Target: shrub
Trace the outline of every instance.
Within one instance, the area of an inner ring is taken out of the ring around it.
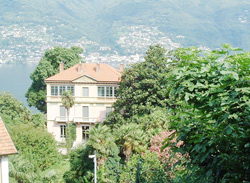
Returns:
[[[41,170],[44,170],[57,162],[61,157],[56,148],[56,144],[51,134],[48,133],[45,129],[41,128],[35,128],[33,124],[18,124],[20,125],[11,126],[9,127],[9,131],[13,140],[14,143],[19,153],[22,154],[30,161],[35,165],[35,167]]]

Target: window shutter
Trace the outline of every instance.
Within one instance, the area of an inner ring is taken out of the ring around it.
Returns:
[[[106,118],[112,110],[112,107],[106,107]]]
[[[66,117],[66,108],[64,106],[60,106],[60,116],[64,117],[65,115]]]
[[[89,97],[89,88],[87,87],[83,87],[83,96],[85,97]]]
[[[88,118],[89,116],[89,107],[87,106],[83,106],[83,117]]]

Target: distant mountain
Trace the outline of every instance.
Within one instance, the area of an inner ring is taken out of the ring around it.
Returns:
[[[22,42],[28,40],[22,40],[22,35],[12,35],[13,39],[7,39],[6,31],[10,29],[16,30],[29,31],[33,34],[36,32],[40,35],[33,40],[32,44],[37,42],[41,45],[51,44],[56,40],[60,42],[74,42],[83,38],[98,44],[106,46],[122,55],[126,55],[130,54],[125,45],[121,45],[121,36],[134,34],[132,30],[134,30],[143,26],[142,33],[146,31],[150,32],[157,29],[155,40],[167,37],[174,43],[178,43],[182,46],[202,46],[210,48],[217,48],[223,43],[229,43],[234,46],[249,50],[250,46],[250,36],[249,32],[250,26],[250,1],[248,0],[183,0],[83,0],[0,0],[0,31],[6,30],[0,36],[0,49],[9,46],[17,41]],[[38,42],[42,39],[48,40],[46,42]],[[88,48],[93,48],[95,44]]]

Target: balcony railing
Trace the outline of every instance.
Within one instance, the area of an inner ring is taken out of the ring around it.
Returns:
[[[93,118],[79,117],[75,117],[73,121],[73,122],[78,123],[82,123],[80,122],[85,123],[83,122],[87,123],[85,122],[90,123],[95,123],[97,120],[97,118]]]
[[[94,101],[115,102],[117,99],[114,97],[87,97],[75,96],[73,97],[75,102],[79,102]],[[47,102],[61,102],[62,97],[60,96],[47,96]]]
[[[78,117],[74,117],[73,120],[74,123],[93,123],[102,122],[107,118],[102,118],[101,120],[99,119],[98,121],[98,118],[94,118]],[[67,117],[61,116],[60,117],[56,117],[55,120],[57,122],[67,122]]]
[[[59,116],[61,117],[56,117],[55,120],[57,122],[67,122],[67,117],[63,116]]]

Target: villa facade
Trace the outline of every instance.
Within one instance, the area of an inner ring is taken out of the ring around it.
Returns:
[[[70,110],[69,121],[76,124],[76,138],[75,145],[84,142],[88,139],[88,135],[87,131],[96,124],[104,121],[108,114],[108,113],[112,111],[112,105],[116,100],[115,96],[116,88],[121,78],[121,73],[123,70],[123,65],[121,65],[120,70],[115,69],[107,64],[99,63],[80,63],[75,65],[68,69],[64,70],[64,64],[60,63],[59,73],[45,80],[47,87],[47,129],[54,136],[56,141],[61,142],[65,142],[66,132],[66,126],[67,116],[65,107],[62,104],[62,93],[68,90],[72,91],[74,99],[74,105]]]

